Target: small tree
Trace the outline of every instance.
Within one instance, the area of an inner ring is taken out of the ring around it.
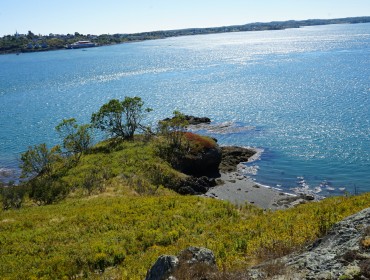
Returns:
[[[178,111],[174,111],[173,113],[173,117],[171,119],[167,119],[160,121],[158,125],[159,129],[159,131],[166,139],[168,143],[168,145],[174,149],[180,149],[182,146],[184,133],[187,131],[188,122],[184,114]]]
[[[110,101],[102,106],[98,112],[93,114],[91,118],[91,121],[94,127],[100,129],[109,133],[112,137],[126,139],[132,139],[136,130],[144,127],[141,123],[147,112],[149,112],[153,109],[147,108],[143,108],[144,104],[140,97],[124,97],[126,98],[122,101],[115,99],[110,100]]]
[[[87,151],[91,147],[93,140],[91,133],[91,125],[78,125],[75,119],[71,118],[72,119],[65,119],[60,123],[55,128],[58,133],[63,140],[63,147],[69,155],[74,155],[78,161],[82,154],[82,153]]]
[[[27,183],[30,198],[40,205],[43,204],[49,204],[62,198],[68,193],[68,187],[63,183],[58,181],[58,176],[56,173],[60,171],[55,168],[57,164],[61,159],[60,154],[60,148],[57,146],[49,150],[45,143],[29,148],[26,152],[21,155],[21,161],[22,177],[27,177],[30,179]]]
[[[21,164],[20,166],[22,170],[22,177],[35,177],[39,175],[46,174],[50,174],[52,171],[52,166],[58,159],[60,150],[58,146],[55,147],[50,150],[47,147],[45,143],[30,147],[27,151],[21,154]]]
[[[159,133],[163,136],[165,140],[165,144],[159,144],[159,154],[167,160],[172,164],[176,164],[177,160],[182,157],[183,157],[188,147],[187,142],[184,143],[184,134],[187,130],[188,122],[186,119],[185,115],[178,111],[173,111],[173,118],[163,120],[158,123],[158,127]]]

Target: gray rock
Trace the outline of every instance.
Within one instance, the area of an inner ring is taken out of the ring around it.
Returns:
[[[284,257],[284,262],[288,265],[299,271],[304,271],[307,279],[337,279],[343,275],[350,277],[354,277],[355,273],[362,274],[358,267],[369,260],[369,256],[366,252],[368,249],[360,247],[361,241],[369,230],[370,224],[370,207],[356,214],[351,216],[336,224],[328,233],[325,237],[319,239],[310,246],[307,251],[299,255]],[[322,277],[324,274],[331,277],[331,278]]]
[[[169,256],[165,255],[159,257],[155,263],[148,272],[145,280],[176,280],[176,273],[182,273],[181,269],[185,269],[187,273],[191,273],[192,267],[196,267],[198,265],[202,265],[202,269],[205,269],[209,271],[215,271],[217,270],[215,257],[212,251],[206,248],[198,247],[190,247],[180,252],[178,256]]]
[[[181,263],[184,262],[188,264],[203,263],[213,266],[215,266],[216,262],[215,257],[212,251],[206,248],[198,247],[189,247],[179,253],[178,257]]]
[[[170,279],[171,275],[179,263],[179,261],[177,257],[168,255],[163,255],[159,257],[155,263],[148,272],[146,276],[145,280],[165,280]]]

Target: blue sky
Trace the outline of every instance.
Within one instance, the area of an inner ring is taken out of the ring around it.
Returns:
[[[370,0],[31,0],[0,0],[0,36],[14,34],[16,30],[20,33],[25,33],[29,30],[37,34],[47,34],[51,33],[64,34],[77,32],[85,34],[124,33],[130,33],[148,31],[176,29],[194,27],[207,27],[242,24],[254,22],[266,22],[278,20],[321,18],[332,18],[370,15]]]

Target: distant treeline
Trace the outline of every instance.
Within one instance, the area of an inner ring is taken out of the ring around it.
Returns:
[[[293,20],[285,21],[276,21],[265,23],[253,23],[242,25],[227,26],[221,27],[199,28],[193,28],[176,30],[160,31],[146,32],[130,34],[113,34],[93,35],[89,34],[85,35],[78,33],[63,35],[58,34],[40,35],[36,35],[30,31],[26,34],[21,34],[7,35],[0,38],[0,54],[9,53],[15,53],[41,51],[63,49],[66,45],[83,40],[88,40],[99,45],[108,45],[135,41],[139,41],[165,38],[179,36],[186,36],[204,34],[224,33],[229,32],[255,31],[272,30],[280,30],[290,28],[297,28],[305,26],[309,26],[335,24],[344,24],[365,23],[370,22],[370,16],[365,17],[356,17],[332,19],[313,19],[297,21]]]

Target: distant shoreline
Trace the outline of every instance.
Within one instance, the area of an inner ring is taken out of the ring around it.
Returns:
[[[99,46],[106,46],[132,42],[136,42],[174,37],[197,35],[202,35],[222,33],[241,32],[255,31],[276,30],[282,30],[286,29],[313,26],[336,24],[345,24],[370,23],[370,16],[364,16],[362,17],[354,17],[330,19],[318,19],[278,21],[274,21],[265,23],[259,22],[242,25],[237,25],[217,27],[201,28],[191,28],[175,30],[159,31],[145,32],[129,34],[115,34],[111,35],[107,34],[99,35],[85,35],[77,33],[76,34],[39,36],[33,34],[23,35],[19,34],[4,36],[0,39],[0,54],[15,54],[65,49],[65,46],[74,42],[82,40],[89,40]],[[8,42],[12,40],[11,44]]]

